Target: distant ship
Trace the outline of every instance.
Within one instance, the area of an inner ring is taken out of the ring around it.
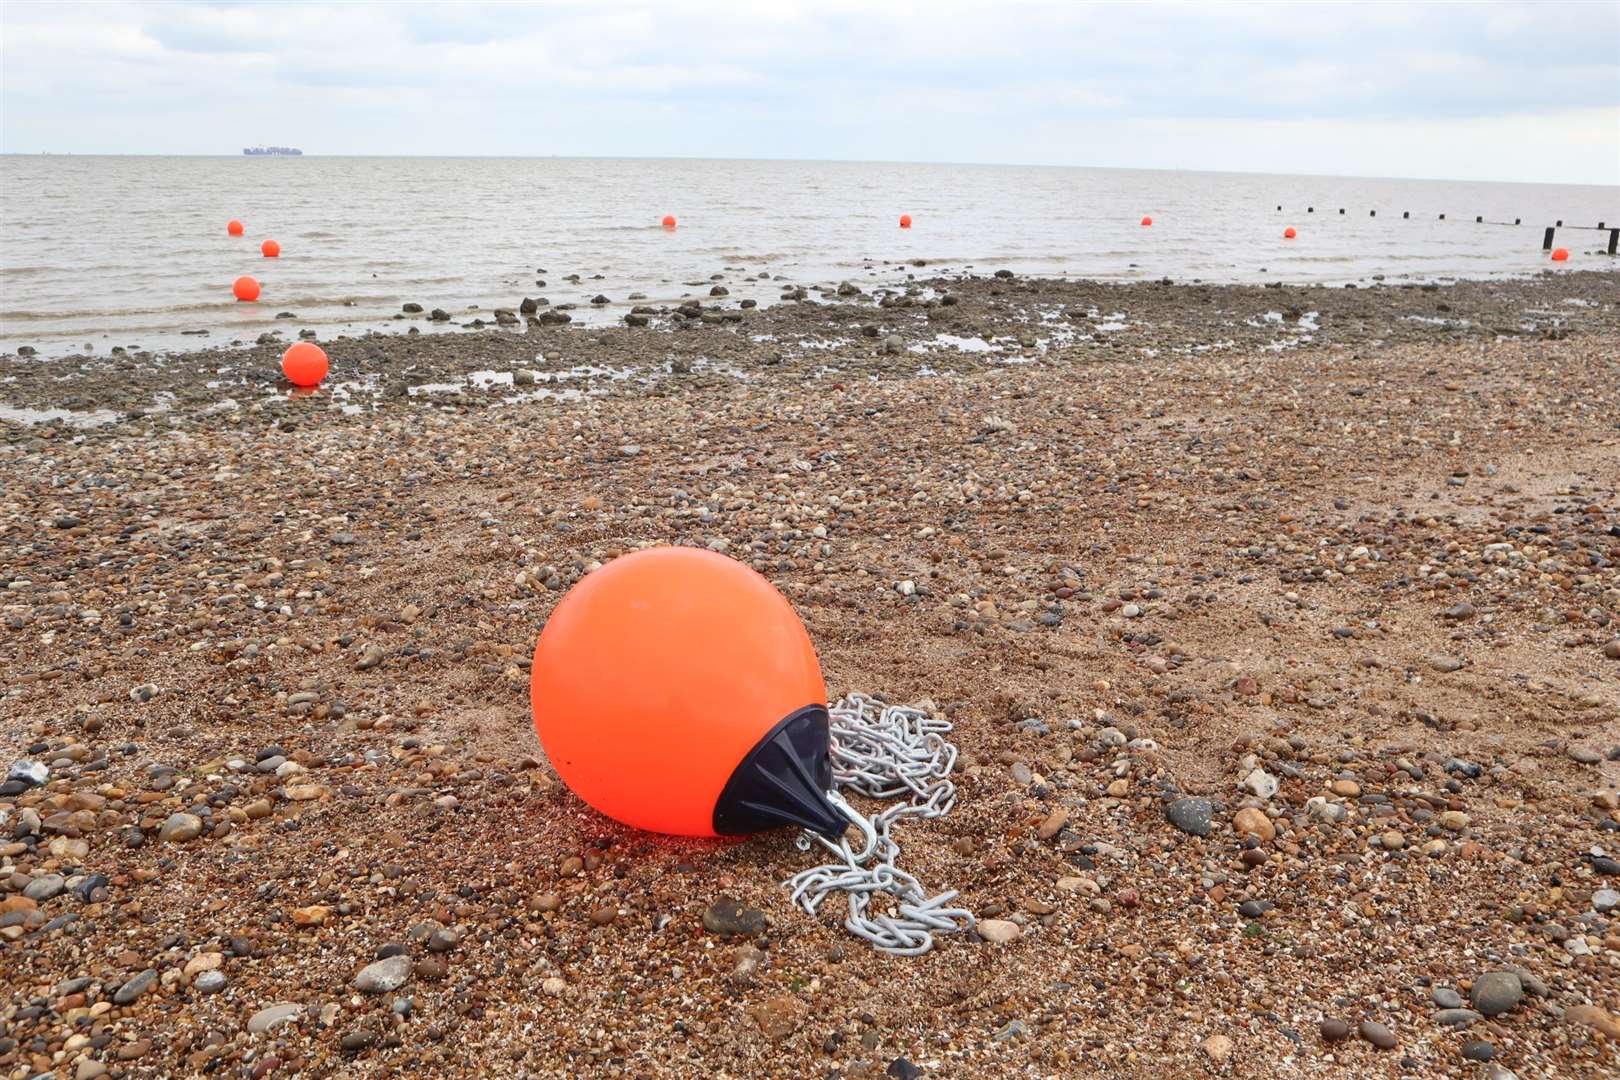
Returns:
[[[243,149],[243,154],[250,156],[302,156],[302,151],[298,148],[274,146],[268,147],[252,147]]]

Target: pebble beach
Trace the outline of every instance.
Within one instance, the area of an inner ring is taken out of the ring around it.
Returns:
[[[0,361],[0,1077],[117,1077],[1298,1077],[1598,1078],[1620,1069],[1620,271],[1579,271],[1505,280],[1344,288],[935,276],[922,264],[904,282],[785,287],[780,303],[739,302],[724,274],[683,302],[634,306],[617,325],[575,325],[547,304],[446,312],[425,294],[400,311],[402,332],[322,339],[333,373],[313,394],[283,383],[278,361],[299,323],[238,346]],[[557,781],[530,726],[529,665],[538,631],[569,586],[619,554],[656,543],[705,546],[753,565],[804,618],[834,699],[854,691],[921,706],[953,722],[959,799],[948,816],[899,825],[903,867],[933,889],[956,889],[978,922],[917,959],[882,956],[842,931],[837,899],[811,917],[780,886],[815,861],[787,832],[709,843],[637,834],[591,811]]]

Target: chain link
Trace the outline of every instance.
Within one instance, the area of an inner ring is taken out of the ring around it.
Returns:
[[[896,866],[901,851],[890,830],[903,817],[936,818],[953,808],[957,792],[950,778],[958,751],[945,737],[953,724],[914,707],[889,705],[864,694],[852,694],[829,708],[834,789],[827,796],[864,833],[864,847],[858,854],[844,837],[835,842],[807,830],[796,842],[802,851],[818,842],[840,860],[805,870],[784,882],[796,904],[812,915],[833,891],[847,894],[846,930],[893,955],[922,955],[934,946],[934,934],[956,932],[974,925],[974,916],[965,909],[947,906],[958,894],[953,889],[929,897],[915,877]],[[910,798],[868,818],[851,806],[837,789],[875,799]],[[872,913],[873,898],[880,893],[893,897],[893,914]]]

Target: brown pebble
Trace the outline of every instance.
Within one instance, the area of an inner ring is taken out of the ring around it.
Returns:
[[[1068,809],[1060,807],[1047,816],[1040,824],[1037,829],[1038,838],[1044,840],[1049,839],[1058,833],[1068,821]]]
[[[1395,1036],[1385,1025],[1374,1021],[1362,1021],[1358,1026],[1357,1031],[1361,1038],[1380,1049],[1393,1049],[1397,1043]]]

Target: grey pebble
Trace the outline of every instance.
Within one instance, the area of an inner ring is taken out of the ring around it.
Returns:
[[[399,988],[409,979],[414,970],[414,961],[408,955],[396,955],[369,964],[358,973],[353,983],[357,990],[368,993],[379,993],[390,992]]]
[[[1213,830],[1213,803],[1208,798],[1184,797],[1168,803],[1165,810],[1167,819],[1177,828],[1186,833],[1203,837],[1209,836]]]
[[[64,892],[66,879],[61,874],[40,874],[34,876],[23,889],[23,895],[30,900],[42,902],[55,898]]]
[[[127,1005],[134,1001],[157,984],[159,977],[158,972],[154,969],[147,969],[122,984],[113,996],[113,1002],[117,1005]]]
[[[1434,1015],[1434,1020],[1443,1026],[1463,1029],[1483,1019],[1481,1013],[1471,1009],[1458,1007],[1442,1009]]]
[[[1476,1010],[1485,1016],[1495,1016],[1513,1009],[1523,997],[1524,989],[1520,977],[1511,971],[1492,971],[1475,978],[1470,994],[1470,1000]]]
[[[170,815],[159,828],[158,835],[159,840],[167,842],[185,842],[196,838],[202,831],[204,822],[198,817],[189,813],[177,812]]]
[[[265,1032],[282,1023],[294,1020],[304,1013],[304,1006],[296,1003],[279,1003],[260,1010],[253,1014],[247,1022],[246,1029],[249,1033],[257,1034]]]
[[[212,994],[217,993],[224,989],[227,984],[228,980],[223,972],[216,970],[209,970],[198,974],[192,984],[196,991],[203,994]]]

